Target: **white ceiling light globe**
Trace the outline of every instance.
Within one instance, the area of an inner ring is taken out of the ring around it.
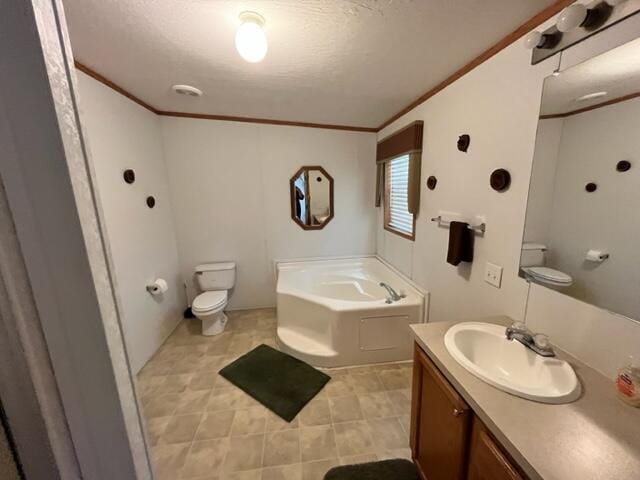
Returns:
[[[236,48],[241,57],[248,62],[255,63],[262,61],[266,55],[268,47],[266,36],[263,29],[264,20],[259,14],[252,12],[244,12],[240,14],[241,24],[236,32],[235,41]]]
[[[588,10],[586,6],[582,4],[573,4],[562,11],[558,17],[556,24],[557,29],[561,32],[567,32],[580,26],[585,20],[588,14]]]
[[[524,45],[526,49],[533,49],[538,47],[542,40],[543,36],[539,31],[532,31],[525,37],[524,41]]]

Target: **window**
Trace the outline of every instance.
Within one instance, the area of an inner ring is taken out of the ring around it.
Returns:
[[[409,239],[414,240],[415,218],[413,214],[409,213],[408,208],[409,163],[410,159],[409,155],[403,155],[386,162],[385,167],[385,196],[384,209],[385,221],[384,223],[385,229]]]

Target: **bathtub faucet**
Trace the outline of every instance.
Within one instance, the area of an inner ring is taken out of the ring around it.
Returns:
[[[400,299],[405,298],[405,294],[399,294],[390,286],[384,282],[380,282],[380,286],[386,289],[389,294],[390,297],[387,299],[387,303],[391,303],[395,301],[399,301]]]

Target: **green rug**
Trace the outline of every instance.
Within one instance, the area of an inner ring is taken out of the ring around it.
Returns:
[[[330,380],[329,376],[317,370],[306,363],[266,345],[262,344],[220,370],[219,374],[251,396],[285,420],[291,422],[302,409],[325,385]]]
[[[352,465],[334,467],[326,473],[324,480],[419,480],[419,476],[416,468],[411,461],[403,459],[388,460]]]

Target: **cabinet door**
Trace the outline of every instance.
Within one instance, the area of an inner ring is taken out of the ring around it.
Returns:
[[[467,405],[418,345],[415,345],[411,429],[411,442],[412,456],[424,480],[463,480],[466,474],[466,455],[469,442],[471,413]]]
[[[473,423],[473,430],[470,450],[467,480],[522,480],[523,478],[517,471],[490,435],[480,420],[475,417]]]

